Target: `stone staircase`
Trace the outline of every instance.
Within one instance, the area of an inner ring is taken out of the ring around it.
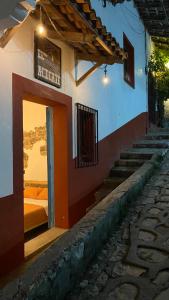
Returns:
[[[144,139],[134,143],[132,148],[124,151],[120,155],[120,159],[114,163],[114,165],[110,171],[109,175],[104,181],[102,186],[96,191],[95,196],[95,204],[97,203],[123,182],[139,168],[148,160],[151,159],[152,155],[161,150],[164,151],[169,148],[169,130],[165,129],[156,129],[156,131],[150,131],[144,138]]]

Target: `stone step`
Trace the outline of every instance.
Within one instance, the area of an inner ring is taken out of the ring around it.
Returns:
[[[151,158],[153,154],[165,151],[167,151],[163,149],[164,146],[168,148],[169,143],[164,139],[162,141],[149,139],[148,138],[140,142],[136,143],[135,144],[135,148],[132,148],[125,151],[120,154],[120,158],[119,160],[115,162],[115,166],[111,169],[110,174],[110,176],[105,179],[103,184],[95,193],[95,200],[94,205],[95,205],[110,193],[118,186],[123,182],[131,175],[142,165],[148,160],[151,159]],[[161,147],[161,145],[163,146],[161,150],[157,147]],[[142,148],[143,144],[145,146]]]
[[[133,144],[133,147],[136,148],[169,148],[169,141],[163,140],[143,140],[139,141]]]
[[[138,167],[134,167],[120,166],[116,166],[118,167],[113,167],[110,172],[110,177],[115,176],[126,177],[126,178],[130,176],[132,174],[138,169]]]
[[[115,166],[136,166],[134,167],[139,166],[140,166],[147,160],[141,159],[121,159],[115,162]]]
[[[97,203],[109,194],[113,189],[110,187],[106,187],[108,186],[103,185],[99,190],[95,192],[95,199]]]
[[[105,197],[110,193],[118,186],[127,179],[125,178],[127,177],[107,177],[104,181],[103,185],[95,192],[95,197],[96,203],[97,203]]]
[[[145,138],[147,140],[169,140],[169,133],[150,133],[146,135]]]
[[[149,129],[148,133],[154,133],[152,134],[156,133],[154,134],[159,133],[168,133],[169,135],[169,128],[152,128],[150,129]]]
[[[162,152],[159,149],[155,148],[133,148],[129,149],[121,153],[120,156],[121,159],[151,159],[152,155],[159,152],[159,151]]]
[[[126,180],[126,177],[107,177],[104,181],[104,185],[105,187],[109,187],[113,190],[114,189],[122,183],[122,182]]]

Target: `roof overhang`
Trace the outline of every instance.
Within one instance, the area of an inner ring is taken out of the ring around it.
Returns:
[[[121,48],[114,38],[111,33],[107,31],[106,27],[102,23],[101,18],[97,17],[95,10],[91,6],[90,1],[84,0],[39,0],[36,11],[34,12],[34,16],[39,20],[39,13],[38,6],[42,7],[44,21],[47,28],[47,34],[48,38],[59,39],[65,41],[75,49],[76,58],[79,59],[107,64],[122,63],[127,58],[125,51]]]
[[[155,44],[159,47],[163,48],[169,45],[169,0],[134,0],[135,3],[140,15],[144,23],[146,28],[151,36]]]
[[[111,34],[102,23],[101,19],[97,17],[94,9],[92,9],[91,4],[89,0],[39,0],[37,3],[36,8],[31,14],[33,18],[39,21],[40,11],[40,6],[42,10],[43,21],[47,29],[47,37],[50,39],[59,39],[64,41],[70,45],[75,49],[76,58],[103,64],[123,63],[127,56],[126,52],[122,49]],[[0,41],[0,46],[4,47],[10,38],[10,35],[12,28],[8,28],[4,32],[3,36]],[[23,3],[31,1],[37,2],[33,0],[26,1],[19,1],[18,5],[23,7]],[[13,26],[11,26],[15,31],[17,23]]]

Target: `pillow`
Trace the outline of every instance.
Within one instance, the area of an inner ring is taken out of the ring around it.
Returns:
[[[43,189],[39,187],[26,187],[24,190],[24,198],[28,198],[37,199],[37,197],[41,191]]]
[[[39,194],[38,194],[36,199],[43,200],[48,200],[48,188],[41,188],[41,190]]]

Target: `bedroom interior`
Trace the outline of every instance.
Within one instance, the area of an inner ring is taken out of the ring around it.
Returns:
[[[48,174],[47,151],[47,139],[46,116],[46,106],[28,101],[23,100],[23,140],[24,162],[24,224],[25,242],[33,238],[48,229]]]

